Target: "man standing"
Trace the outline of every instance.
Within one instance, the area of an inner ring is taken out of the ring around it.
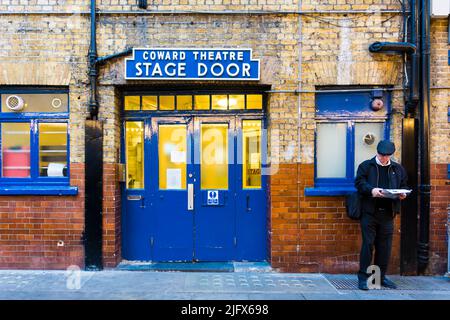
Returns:
[[[380,268],[381,274],[381,285],[390,288],[395,289],[396,285],[385,276],[387,270],[391,252],[394,223],[394,218],[396,214],[400,212],[400,201],[406,198],[406,194],[400,194],[397,199],[386,198],[383,193],[383,189],[407,189],[407,177],[405,169],[399,164],[391,160],[391,156],[395,151],[395,146],[391,141],[383,140],[377,146],[377,154],[374,158],[364,161],[359,165],[355,182],[355,186],[361,196],[361,218],[360,223],[362,235],[362,243],[360,255],[360,268],[358,274],[358,287],[362,290],[368,290],[367,281],[370,275],[367,273],[367,269],[372,263],[373,248],[375,247],[375,259],[374,264]]]

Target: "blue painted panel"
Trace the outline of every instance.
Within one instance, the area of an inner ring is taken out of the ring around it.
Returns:
[[[78,187],[74,186],[54,185],[2,185],[0,188],[0,195],[78,195]]]
[[[145,191],[141,189],[137,190],[124,190],[122,213],[122,255],[125,260],[139,260],[146,261],[151,260],[150,225],[150,216],[148,210],[148,199],[145,198]]]
[[[332,92],[316,93],[316,116],[346,116],[350,117],[373,116],[375,115],[382,116],[389,112],[390,106],[390,95],[386,92],[383,93],[382,99],[385,105],[383,113],[377,112],[376,113],[371,109],[371,105],[373,98],[373,94],[371,90],[360,92]],[[377,91],[375,94],[379,94]]]

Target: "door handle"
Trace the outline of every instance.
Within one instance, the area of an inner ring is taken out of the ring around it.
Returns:
[[[250,202],[250,196],[248,193],[246,196],[246,209],[247,211],[251,211]]]
[[[188,197],[187,209],[191,211],[194,210],[194,185],[192,184],[188,184]]]

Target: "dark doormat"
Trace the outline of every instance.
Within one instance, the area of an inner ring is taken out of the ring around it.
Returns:
[[[117,270],[136,271],[168,271],[191,272],[234,272],[234,266],[232,262],[168,262],[150,263],[126,262],[122,262],[117,266]]]

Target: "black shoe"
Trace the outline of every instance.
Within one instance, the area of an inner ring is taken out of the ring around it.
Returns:
[[[382,286],[392,289],[397,289],[397,285],[393,282],[387,278],[385,277],[384,277],[381,283]]]
[[[361,290],[369,290],[367,283],[367,280],[359,280],[358,283],[358,288]]]

